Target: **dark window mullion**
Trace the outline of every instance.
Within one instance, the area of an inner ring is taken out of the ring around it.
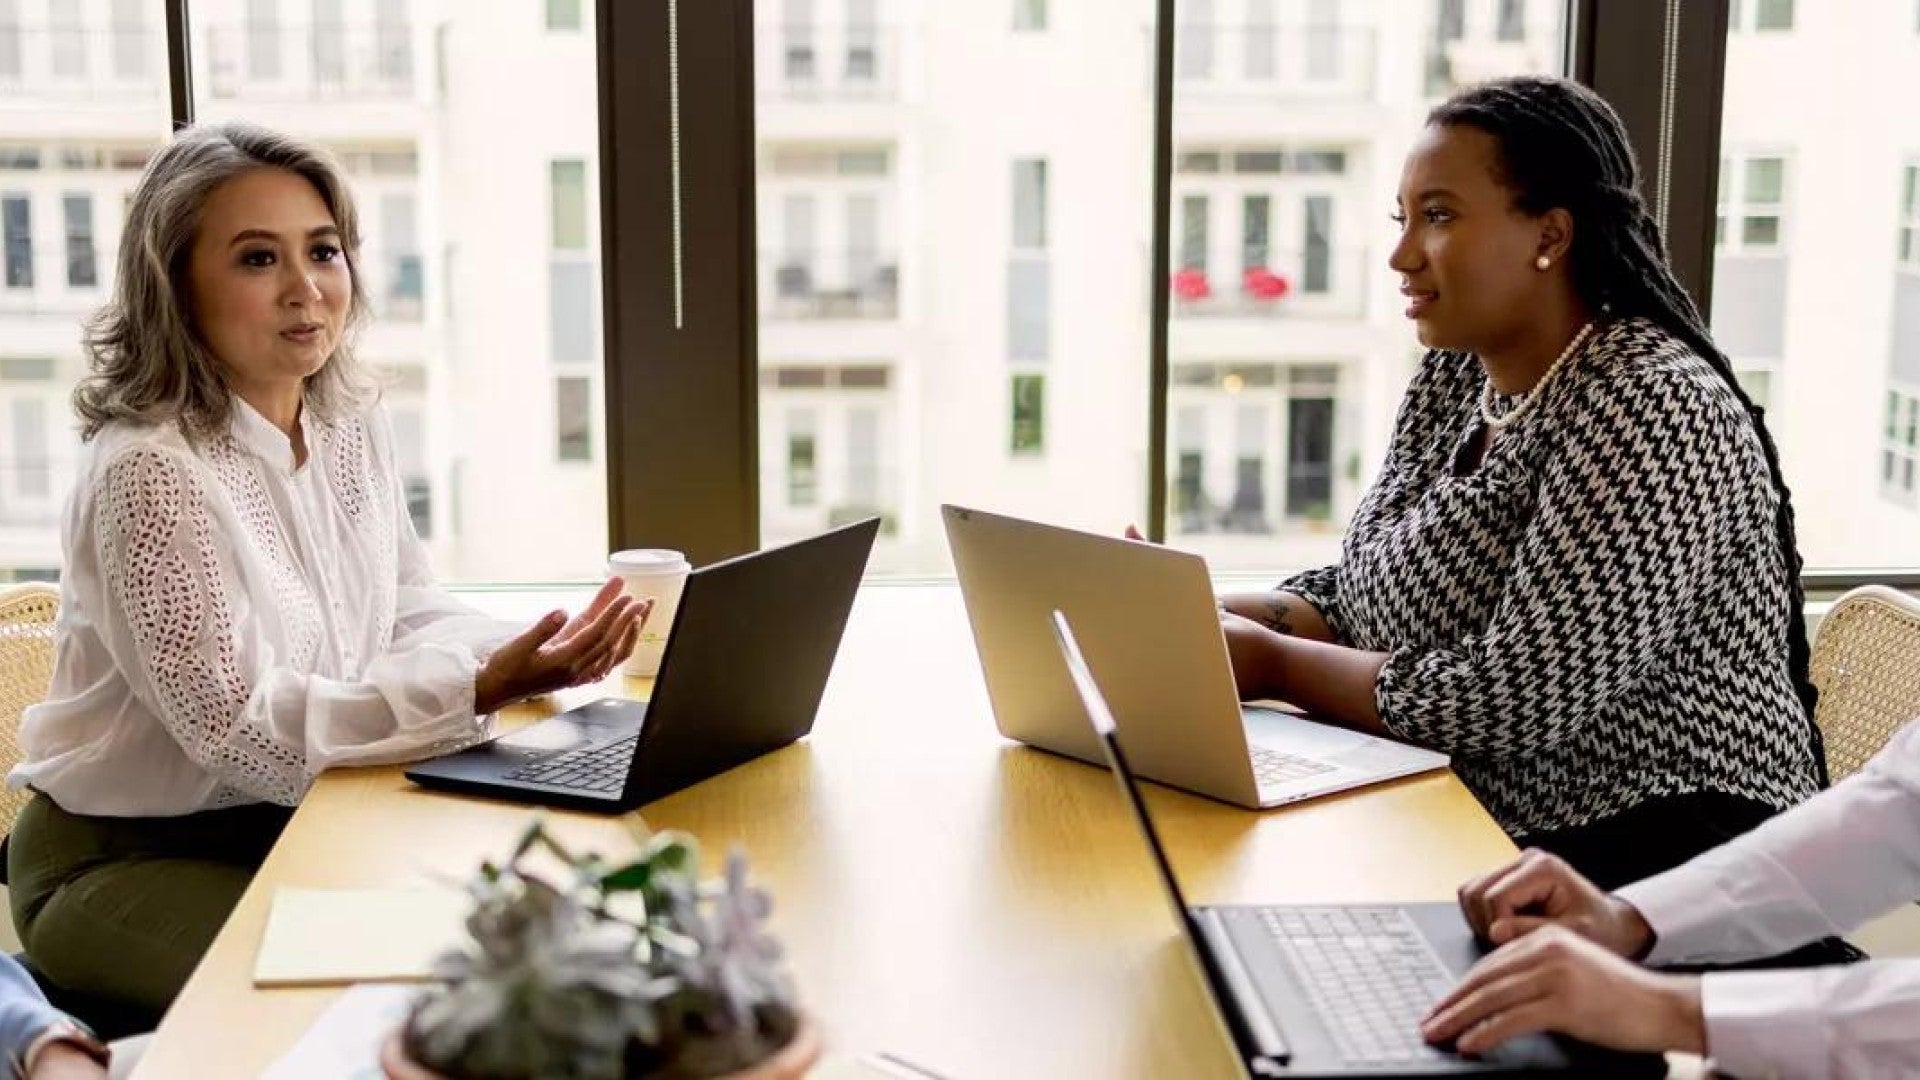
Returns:
[[[668,546],[701,563],[754,549],[759,543],[754,192],[753,33],[751,0],[661,0],[652,4],[597,3],[601,127],[600,154],[610,543],[615,547]],[[677,65],[670,63],[677,26]]]
[[[1704,314],[1710,309],[1727,22],[1727,0],[1671,0],[1678,5],[1679,26],[1673,124],[1669,146],[1668,207],[1664,227],[1671,265]],[[1669,0],[1572,0],[1569,11],[1568,73],[1605,97],[1622,116],[1642,170],[1642,193],[1657,210],[1662,115],[1666,72],[1664,50]]]

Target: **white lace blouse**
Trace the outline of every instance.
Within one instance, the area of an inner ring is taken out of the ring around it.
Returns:
[[[290,439],[237,397],[227,434],[193,443],[174,425],[110,424],[91,441],[62,525],[65,559],[49,700],[26,711],[21,732],[25,758],[7,782],[44,791],[69,812],[117,816],[168,816],[251,802],[296,805],[321,769],[419,758],[475,742],[489,726],[473,712],[477,665],[520,628],[482,615],[437,588],[403,502],[388,422],[379,409],[332,421],[301,411],[309,460],[296,469]]]

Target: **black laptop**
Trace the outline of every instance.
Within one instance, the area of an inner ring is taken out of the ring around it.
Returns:
[[[424,787],[593,811],[626,812],[803,738],[811,729],[880,522],[875,517],[803,541],[723,561],[691,572],[679,603],[650,701],[602,698],[470,749],[418,764],[404,774]]]
[[[1113,718],[1063,614],[1054,611],[1054,631],[1073,682],[1147,844],[1211,1003],[1234,1041],[1245,1073],[1255,1077],[1425,1077],[1450,1075],[1656,1077],[1667,1074],[1663,1056],[1605,1051],[1568,1040],[1541,1036],[1512,1040],[1487,1057],[1465,1058],[1425,1045],[1418,1023],[1483,953],[1464,917],[1453,903],[1355,906],[1187,906],[1118,739]]]

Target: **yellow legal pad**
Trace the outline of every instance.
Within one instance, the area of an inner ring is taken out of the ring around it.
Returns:
[[[281,888],[275,892],[252,978],[256,987],[326,986],[363,982],[408,982],[428,979],[433,958],[464,939],[464,922],[472,900],[458,889],[404,890],[383,889],[343,890]]]

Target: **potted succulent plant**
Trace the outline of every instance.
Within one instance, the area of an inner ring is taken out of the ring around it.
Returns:
[[[735,850],[720,881],[698,881],[698,851],[691,837],[673,831],[647,835],[635,860],[617,865],[566,850],[536,819],[503,865],[484,863],[467,888],[475,903],[465,925],[471,940],[439,957],[433,985],[382,1049],[382,1066],[393,1080],[710,1080],[787,1080],[803,1076],[819,1055],[818,1033],[795,1007],[777,943],[763,930],[771,905],[766,893],[747,882],[745,857]],[[555,855],[567,880],[552,881],[522,865],[536,849]]]

